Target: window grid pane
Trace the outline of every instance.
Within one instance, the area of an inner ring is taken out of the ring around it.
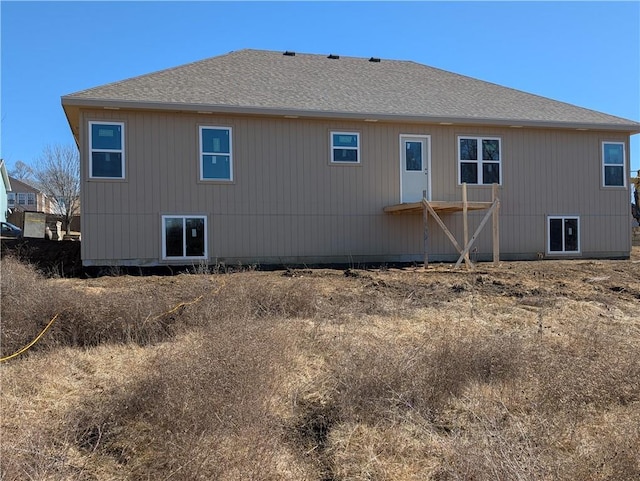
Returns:
[[[550,252],[563,252],[563,234],[562,219],[549,219],[549,240],[550,238],[549,247]]]
[[[219,154],[217,153],[230,154],[230,133],[228,129],[216,129],[202,128],[202,143],[203,153],[212,153]]]
[[[624,165],[624,153],[623,144],[604,143],[604,164],[615,164]]]
[[[231,163],[229,155],[205,155],[203,157],[203,178],[208,179],[229,180],[231,177]]]
[[[165,241],[166,257],[184,257],[183,248],[183,219],[179,218],[165,218]]]
[[[200,218],[185,218],[186,228],[185,232],[186,248],[186,256],[191,257],[203,257],[205,252],[204,233],[204,219]]]
[[[333,150],[333,162],[358,162],[358,151],[354,149],[337,148]]]
[[[499,143],[498,139],[492,139],[488,140],[483,138],[482,142],[483,148],[483,160],[498,161],[500,160]]]
[[[577,219],[574,218],[570,219],[564,219],[564,248],[565,252],[574,252],[578,251],[578,230]]]
[[[500,172],[498,163],[483,163],[483,184],[491,184],[500,182]]]
[[[464,138],[460,140],[460,160],[478,160],[477,149],[477,139],[470,139]]]
[[[114,152],[94,152],[92,154],[92,169],[91,176],[94,177],[117,178],[123,177],[122,172],[122,154]]]
[[[478,183],[478,167],[477,163],[462,163],[460,168],[461,172],[461,183],[476,184]]]
[[[622,166],[605,166],[605,186],[624,186],[624,171]]]

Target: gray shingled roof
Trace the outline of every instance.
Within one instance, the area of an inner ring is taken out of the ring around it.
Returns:
[[[62,98],[63,105],[128,106],[198,110],[276,113],[325,116],[345,116],[378,119],[444,120],[478,122],[490,120],[502,124],[589,126],[597,126],[640,132],[640,123],[516,90],[409,61],[385,60],[372,62],[365,58],[342,57],[332,60],[326,55],[299,54],[287,56],[279,52],[246,49],[67,95]]]

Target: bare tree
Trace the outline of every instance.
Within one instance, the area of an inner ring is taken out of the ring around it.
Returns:
[[[57,203],[57,209],[63,217],[67,235],[71,233],[71,221],[74,215],[79,211],[80,203],[80,191],[79,154],[76,147],[72,145],[55,145],[46,146],[38,160],[34,173],[35,178],[41,191]]]
[[[10,176],[21,181],[25,181],[29,182],[34,180],[34,171],[31,166],[19,160],[15,163],[13,168],[9,172]]]

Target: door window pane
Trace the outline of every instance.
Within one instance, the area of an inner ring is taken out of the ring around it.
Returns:
[[[405,143],[406,149],[406,171],[423,171],[422,160],[422,142],[417,142],[407,141]]]

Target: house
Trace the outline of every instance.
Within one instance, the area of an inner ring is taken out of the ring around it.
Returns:
[[[12,188],[8,194],[8,205],[10,209],[23,212],[25,211],[30,212],[56,213],[56,203],[55,199],[51,199],[37,188],[25,182],[13,177],[9,176]]]
[[[8,205],[8,192],[11,191],[11,185],[5,163],[4,159],[0,159],[0,176],[2,180],[2,187],[0,190],[0,222],[6,222],[9,208]]]
[[[629,258],[631,246],[629,173],[629,136],[640,132],[640,123],[407,61],[253,50],[239,51],[63,96],[62,105],[81,154],[82,254],[84,266],[189,264],[202,262],[299,264],[423,261],[423,217],[417,213],[394,215],[387,208],[426,200],[459,205],[465,185],[469,201],[491,203],[495,183],[500,203],[500,256],[502,260],[548,258]],[[458,259],[459,252],[429,216],[429,259],[446,261]],[[443,210],[440,215],[451,233],[460,239],[464,222],[460,209]],[[491,258],[493,237],[489,229],[478,234],[474,249],[478,259]],[[481,222],[483,211],[468,213],[471,232]]]

